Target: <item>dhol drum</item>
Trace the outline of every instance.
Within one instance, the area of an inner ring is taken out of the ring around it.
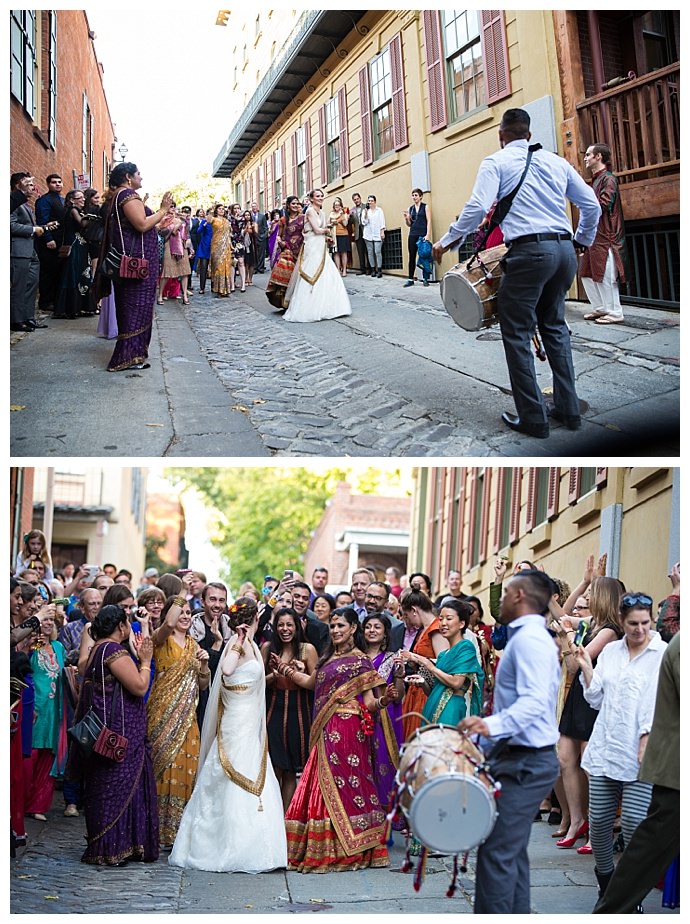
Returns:
[[[473,255],[468,261],[456,265],[445,274],[441,283],[441,296],[444,306],[454,322],[467,331],[479,331],[498,322],[498,292],[503,270],[501,261],[509,249],[502,244]]]
[[[415,837],[431,851],[445,855],[463,854],[483,843],[492,831],[497,815],[495,800],[499,787],[489,775],[482,750],[453,726],[429,725],[416,731],[402,747],[397,777],[399,805]]]

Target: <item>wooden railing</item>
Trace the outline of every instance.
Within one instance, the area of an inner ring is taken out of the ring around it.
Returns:
[[[676,63],[627,82],[589,98],[577,105],[580,122],[580,136],[585,147],[597,142],[608,143],[612,150],[615,172],[621,183],[632,183],[680,173],[680,64]]]

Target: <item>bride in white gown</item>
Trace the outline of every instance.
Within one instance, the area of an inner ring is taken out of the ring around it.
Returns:
[[[258,623],[258,611],[254,599],[241,598],[230,607],[229,616],[235,632],[226,645],[213,683],[203,724],[199,770],[193,794],[184,811],[169,861],[174,866],[208,871],[257,873],[287,866],[287,849],[283,806],[280,788],[268,757],[265,702],[265,669],[259,649],[253,639]]]
[[[284,303],[290,305],[283,318],[288,321],[299,322],[310,322],[350,315],[352,311],[349,298],[340,274],[328,251],[326,236],[329,230],[323,208],[324,192],[317,188],[308,195],[311,203],[306,212],[304,226],[304,243],[285,295]]]

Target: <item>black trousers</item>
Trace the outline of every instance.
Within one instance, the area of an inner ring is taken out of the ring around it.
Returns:
[[[408,238],[408,275],[409,279],[414,279],[416,274],[417,244],[422,235],[410,234]],[[423,279],[428,280],[431,274],[422,270]]]
[[[265,262],[267,250],[267,238],[258,237],[256,244],[256,260],[255,269],[257,273],[265,273]]]
[[[656,884],[680,852],[680,790],[654,785],[652,797],[646,818],[638,825],[618,862],[604,894],[594,907],[593,913],[623,914],[632,913]]]
[[[36,251],[40,262],[40,269],[38,289],[39,293],[39,308],[46,309],[56,304],[62,269],[62,262],[58,256],[58,248],[50,249],[39,240],[36,247]]]
[[[370,268],[367,252],[366,243],[362,235],[355,242],[358,254],[360,272],[368,272]]]
[[[10,292],[10,322],[15,325],[35,318],[35,311],[36,295],[39,279],[39,264],[35,255],[30,258],[11,257],[10,264],[11,287]]]

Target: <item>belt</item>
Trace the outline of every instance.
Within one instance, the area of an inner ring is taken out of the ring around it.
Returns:
[[[526,752],[535,753],[549,751],[553,751],[555,747],[555,744],[540,747],[536,747],[521,745],[507,745],[502,753],[519,753]]]
[[[557,240],[570,241],[572,240],[572,234],[565,232],[562,233],[551,232],[547,233],[538,233],[521,236],[510,241],[508,245],[509,246],[520,243],[531,243],[543,241],[553,241]]]

